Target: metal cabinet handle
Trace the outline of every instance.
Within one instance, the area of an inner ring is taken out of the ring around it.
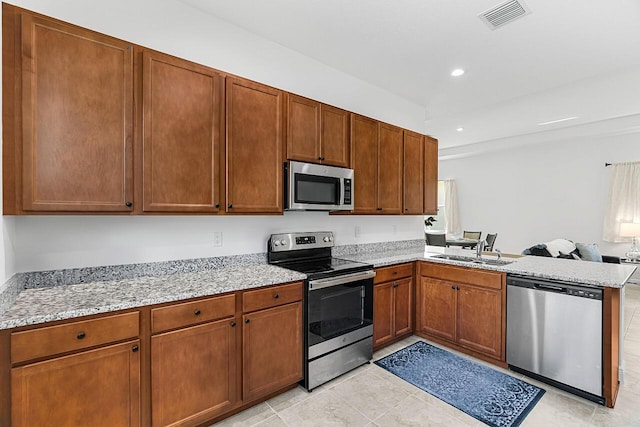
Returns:
[[[215,208],[219,208],[220,206],[219,202],[218,204],[217,202],[215,205]]]
[[[132,348],[132,352],[137,352],[139,351],[139,347],[138,345],[134,345]]]
[[[231,327],[235,327],[236,326],[236,322],[234,321],[232,321],[230,325]]]
[[[195,315],[198,316],[202,313],[201,312],[199,309],[196,309],[194,312]]]
[[[250,323],[250,319],[245,319],[245,323],[247,324]]]
[[[279,293],[278,295],[277,293],[273,295],[274,300],[275,299],[278,299],[279,297]]]
[[[86,335],[85,332],[82,331],[77,334],[77,339],[82,340],[80,339],[84,339]]]
[[[133,203],[129,201],[128,200],[125,204],[126,207],[132,207]]]

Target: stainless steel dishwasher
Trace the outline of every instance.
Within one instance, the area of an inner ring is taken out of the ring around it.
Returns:
[[[602,315],[603,293],[601,289],[582,286],[564,282],[550,281],[527,277],[508,276],[507,284],[507,362],[512,370],[522,373],[588,399],[604,404],[603,391],[603,319]]]

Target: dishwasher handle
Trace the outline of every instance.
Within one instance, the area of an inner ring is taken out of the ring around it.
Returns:
[[[567,293],[567,288],[565,287],[554,285],[543,283],[535,283],[533,286],[534,290],[535,289],[560,293]]]

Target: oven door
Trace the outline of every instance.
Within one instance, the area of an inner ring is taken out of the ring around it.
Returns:
[[[309,281],[307,304],[307,332],[308,358],[310,360],[373,335],[373,284],[374,270]]]
[[[287,199],[285,205],[287,210],[353,210],[352,192],[353,170],[349,169],[291,161],[284,166],[289,169],[285,174],[285,179],[287,186],[285,190]]]

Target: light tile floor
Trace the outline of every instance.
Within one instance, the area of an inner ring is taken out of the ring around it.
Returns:
[[[216,424],[216,427],[235,426],[288,427],[311,426],[346,426],[350,427],[367,426],[484,426],[484,424],[391,374],[374,364],[361,367],[330,382],[309,393],[299,387],[282,394]],[[510,371],[502,370],[543,388],[548,391],[523,422],[523,427],[548,426],[640,426],[640,285],[627,285],[626,291],[624,331],[625,380],[620,389],[615,409],[610,409]],[[422,338],[413,336],[375,353],[375,361]]]

